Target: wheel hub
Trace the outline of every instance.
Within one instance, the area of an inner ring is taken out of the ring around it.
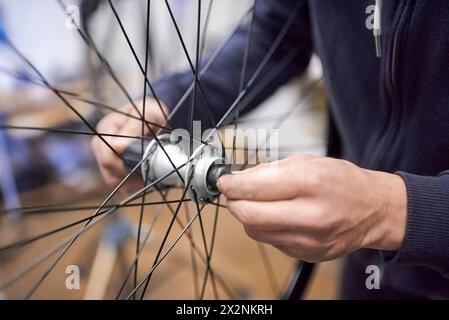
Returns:
[[[230,165],[226,161],[220,149],[210,144],[202,144],[189,156],[182,144],[177,141],[173,142],[169,134],[166,134],[158,136],[158,141],[152,140],[146,148],[143,158],[142,169],[142,175],[146,184],[157,183],[157,185],[167,187],[179,185],[189,185],[187,193],[191,200],[197,201],[201,204],[211,202],[218,197],[219,193],[217,186],[218,179],[222,176],[230,173]],[[177,168],[177,172],[172,172]]]

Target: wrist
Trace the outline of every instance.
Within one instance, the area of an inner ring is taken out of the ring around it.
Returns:
[[[390,251],[397,250],[400,248],[404,239],[407,221],[407,192],[405,184],[402,178],[398,175],[375,171],[370,171],[371,178],[374,196],[374,213],[379,219],[374,219],[375,223],[372,229],[374,232],[373,240],[369,247],[374,249]]]

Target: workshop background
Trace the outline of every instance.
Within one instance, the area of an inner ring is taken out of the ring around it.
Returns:
[[[20,209],[33,206],[77,205],[88,206],[101,203],[111,190],[104,185],[90,147],[91,136],[61,132],[82,130],[84,124],[39,79],[35,72],[9,49],[3,35],[0,39],[0,127],[0,207],[0,247],[87,217],[92,211],[36,213]],[[0,34],[6,35],[53,85],[116,108],[126,104],[126,98],[76,31],[67,26],[67,15],[55,0],[0,0]],[[108,299],[114,297],[121,276],[135,253],[135,231],[140,207],[119,210],[117,216],[97,225],[80,238],[32,297],[36,299]],[[281,158],[297,152],[325,155],[326,135],[326,101],[321,83],[305,98],[305,89],[322,78],[319,60],[315,56],[307,73],[281,88],[259,108],[242,119],[240,128],[271,128],[276,117],[298,104],[280,129],[279,136]],[[271,261],[272,270],[279,283],[266,283],[267,273],[260,267],[263,258],[257,244],[246,236],[242,228],[224,209],[220,209],[220,220],[212,263],[230,286],[237,289],[240,298],[264,298],[273,296],[288,276],[294,262],[271,247],[263,248]],[[84,21],[95,43],[132,97],[142,96],[142,75],[107,1],[99,1],[99,6]],[[151,47],[149,75],[153,82],[168,73],[187,68],[187,61],[163,0],[151,1],[150,43]],[[11,277],[35,262],[37,258],[77,229],[69,229],[0,257],[0,298],[20,300],[48,264],[42,263],[10,284]],[[192,286],[192,268],[189,261],[191,247],[184,241],[162,269],[146,298],[188,298],[187,288]],[[202,12],[211,9],[205,44],[205,51],[213,50],[227,37],[253,2],[247,1],[204,0]],[[144,61],[146,37],[146,0],[114,0],[114,4],[140,60]],[[310,299],[336,299],[339,285],[340,261],[319,264],[305,295]],[[192,0],[169,0],[190,53],[195,51],[197,2]],[[71,97],[74,107],[93,125],[109,111]],[[68,290],[65,283],[67,276],[65,265],[80,265],[81,285],[79,290]],[[141,259],[141,274],[147,271],[156,246],[150,243]],[[67,5],[82,9],[82,1],[66,1]],[[213,208],[203,214],[205,221],[211,223]],[[22,130],[13,126],[47,128],[47,130]],[[158,234],[163,232],[163,222],[155,227]],[[192,233],[199,233],[199,227],[195,225]],[[162,213],[166,222],[170,214]]]

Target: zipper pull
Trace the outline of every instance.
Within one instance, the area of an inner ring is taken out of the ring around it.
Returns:
[[[383,0],[376,0],[375,5],[374,18],[374,22],[373,33],[375,41],[376,54],[377,58],[381,58],[381,36],[382,32],[381,23],[382,10]]]

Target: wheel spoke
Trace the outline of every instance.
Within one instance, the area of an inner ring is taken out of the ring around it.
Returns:
[[[37,86],[42,87],[51,91],[59,92],[61,95],[68,96],[75,100],[80,101],[93,106],[99,108],[118,113],[127,117],[132,118],[138,120],[142,119],[134,115],[108,105],[102,102],[91,99],[83,96],[78,93],[73,92],[53,86],[50,87],[46,85],[38,80],[28,79],[22,79],[19,74],[14,74],[14,72],[4,69],[0,67],[0,72],[8,76],[18,80],[24,81],[27,83]],[[160,125],[160,124],[145,120],[147,124],[158,128],[165,131],[171,131],[170,127]]]
[[[302,105],[306,100],[306,99],[314,90],[322,80],[322,77],[318,79],[309,86],[305,91],[305,92],[299,101],[300,102],[295,102],[292,107],[287,110],[283,115],[282,113],[282,117],[277,119],[277,120],[272,128],[273,129],[277,129],[288,119],[290,114],[295,110],[302,106]],[[257,154],[255,153],[252,158],[248,157],[247,161],[240,167],[240,170],[242,170],[254,159],[253,157]],[[268,132],[267,136],[263,145],[262,144],[262,148],[265,148],[268,142],[271,137],[271,132]],[[256,152],[260,149],[258,148],[257,147]]]
[[[275,53],[281,42],[292,25],[304,4],[303,2],[300,2],[292,12],[289,16],[282,29],[274,41],[271,47],[266,54],[256,70],[252,76],[247,83],[244,89],[242,90],[234,101],[217,123],[217,127],[221,127],[227,119],[229,115],[233,113],[240,103],[245,97],[247,93],[262,72],[274,53]],[[215,132],[215,127],[208,135],[204,140],[208,140]]]
[[[29,293],[25,297],[25,299],[29,299],[54,268],[64,255],[78,238],[84,232],[87,227],[91,222],[95,215],[98,214],[109,201],[119,190],[123,185],[134,173],[141,165],[145,159],[142,159],[126,176],[109,195],[91,217],[76,234],[74,234],[64,248],[50,266],[33,286]],[[138,196],[158,183],[175,172],[174,170],[171,172],[157,180],[146,186],[143,189],[132,195],[122,202],[120,204],[126,204],[131,201],[135,200]],[[107,216],[116,210],[110,209],[110,212],[109,212],[103,216]],[[181,166],[175,169],[179,170]]]
[[[245,82],[247,75],[247,66],[253,34],[255,21],[255,17],[257,8],[257,0],[254,0],[254,8],[251,19],[251,22],[247,32],[247,36],[245,46],[242,67],[239,88],[239,92],[243,90]],[[231,154],[231,159],[232,159],[231,163],[233,163],[235,158],[236,136],[240,115],[239,109],[237,107],[234,125],[234,133],[233,137],[232,146],[233,150]]]
[[[0,292],[3,292],[9,287],[21,279],[27,274],[33,270],[43,262],[49,258],[60,250],[69,243],[73,236],[69,236],[69,237],[65,239],[61,242],[35,260],[27,267],[17,272],[11,277],[0,285]],[[97,219],[87,226],[83,232],[86,232],[107,216],[105,214]]]
[[[177,217],[182,205],[182,202],[179,202],[175,211],[171,219],[168,227],[165,233],[162,241],[157,252],[153,263],[153,268],[157,263],[159,258],[162,252],[171,230]],[[141,295],[140,300],[142,300],[149,285],[149,283],[151,279],[152,273],[145,278],[145,284],[142,291]],[[190,186],[191,181],[191,177],[189,177],[186,185],[182,194],[181,199],[182,200],[184,199]],[[137,288],[141,286],[139,286],[134,287]]]
[[[194,295],[195,299],[199,299],[200,293],[199,293],[198,272],[198,267],[194,250],[192,246],[190,246],[190,255],[192,268],[193,284]],[[184,210],[186,218],[186,222],[187,224],[191,217],[188,203],[184,203]],[[194,231],[192,229],[193,227],[189,231]]]
[[[26,239],[21,240],[17,242],[0,247],[0,257],[8,253],[12,250],[16,250],[37,241],[71,228],[89,220],[111,212],[111,210],[116,210],[121,208],[132,207],[132,206],[137,207],[137,206],[143,208],[142,204],[133,204],[123,205],[117,204],[119,205],[107,206],[102,207],[108,210],[103,210],[92,216],[87,217],[77,220],[65,225],[40,234]],[[150,203],[150,205],[166,205],[168,202],[153,202],[155,203]],[[173,200],[168,203],[179,203],[179,200]],[[190,200],[186,199],[181,202],[186,202]],[[142,198],[145,198],[146,193],[143,194]],[[89,208],[96,208],[94,207],[86,207]],[[78,207],[76,211],[79,211]]]
[[[219,300],[218,285],[229,298],[236,297],[221,276],[214,269],[211,261],[217,235],[219,210],[227,206],[220,204],[220,197],[210,202],[198,200],[195,190],[190,190],[191,177],[183,177],[179,170],[193,162],[192,158],[180,166],[176,167],[158,136],[161,131],[172,132],[168,124],[182,106],[186,106],[190,146],[193,153],[193,142],[201,143],[200,148],[204,147],[212,136],[227,123],[233,125],[234,133],[231,147],[225,148],[220,134],[219,139],[224,152],[232,151],[232,164],[237,151],[254,152],[265,150],[271,136],[270,132],[263,145],[257,144],[255,148],[240,147],[236,145],[238,127],[242,122],[255,120],[239,119],[242,112],[305,48],[300,43],[273,64],[269,64],[304,5],[301,1],[292,11],[270,47],[254,70],[249,64],[256,20],[257,0],[241,19],[239,24],[232,33],[236,32],[241,23],[251,20],[247,31],[239,81],[239,93],[222,114],[216,115],[207,101],[201,78],[226,47],[229,40],[224,41],[203,64],[202,60],[206,46],[206,37],[214,0],[210,0],[202,20],[203,0],[197,0],[195,55],[190,55],[168,0],[164,0],[172,23],[193,76],[192,82],[170,113],[166,114],[150,80],[149,72],[150,66],[150,32],[151,0],[146,1],[145,61],[140,59],[120,16],[117,2],[107,0],[110,9],[125,41],[142,75],[143,97],[152,94],[165,118],[163,125],[146,120],[149,106],[146,100],[138,107],[108,61],[96,45],[86,29],[76,29],[87,47],[99,60],[98,65],[107,72],[134,109],[129,113],[94,99],[85,97],[80,93],[65,90],[63,85],[52,85],[39,70],[6,38],[6,45],[35,73],[24,81],[50,90],[78,117],[77,126],[45,127],[13,125],[0,125],[0,130],[19,130],[40,131],[52,134],[68,134],[98,137],[108,148],[126,164],[121,154],[116,151],[108,141],[114,138],[139,139],[141,143],[141,159],[106,197],[100,204],[76,205],[46,205],[22,207],[21,211],[26,214],[39,214],[90,210],[89,215],[43,232],[22,238],[16,237],[12,242],[0,247],[0,257],[30,246],[40,240],[71,230],[72,234],[39,256],[27,267],[19,271],[0,285],[0,292],[4,291],[46,260],[51,259],[25,296],[25,300],[31,298],[69,250],[84,233],[122,208],[138,207],[136,244],[133,248],[133,257],[123,265],[123,277],[116,298],[143,299],[150,287],[153,293],[155,288],[151,280],[155,272],[168,257],[179,257],[172,252],[183,237],[189,242],[191,267],[193,278],[193,292],[196,298],[205,299],[212,288],[213,296]],[[153,139],[166,156],[174,170],[154,181],[144,181],[144,187],[122,200],[111,203],[116,195],[147,159],[143,159],[145,140]],[[90,104],[96,108],[118,113],[126,117],[141,121],[140,135],[131,135],[99,132],[75,106],[82,103]],[[154,247],[150,239],[164,207],[168,208],[171,214],[149,265],[143,271],[141,255]],[[195,141],[193,135],[193,125],[199,102],[211,121],[213,129],[203,141]],[[277,296],[281,290],[272,263],[265,247],[258,243],[258,248],[272,292]],[[179,199],[167,200],[169,188],[160,189],[157,184],[176,173],[184,184],[175,187],[183,190]],[[267,120],[278,117],[273,126],[279,128],[303,102],[321,80],[321,78],[309,87],[297,103],[286,111]],[[322,142],[304,144],[279,146],[278,151],[287,153],[322,145]],[[207,226],[203,211],[207,203],[214,207],[212,227]],[[148,229],[142,227],[147,213],[146,206],[156,206]],[[197,219],[201,238],[195,244],[193,225]],[[147,195],[151,192],[157,192],[161,197],[160,201],[147,201]],[[0,71],[12,77],[20,78],[20,74],[0,67]],[[189,202],[193,202],[195,207],[193,216],[189,212]],[[0,215],[17,209],[0,209]],[[65,0],[56,0],[65,11]],[[246,167],[251,159],[249,154],[242,168]],[[181,215],[181,208],[185,208],[186,220]],[[181,230],[179,234],[175,233],[175,223]],[[78,130],[82,122],[87,128]],[[192,199],[185,198],[188,190]],[[75,233],[71,228],[77,227]]]
[[[199,82],[198,73],[200,61],[200,38],[201,16],[201,0],[197,0],[197,18],[196,41],[196,55],[194,71],[193,70],[194,76],[194,88],[190,106],[187,118],[188,122],[190,136],[193,136],[194,114],[195,109],[198,90],[198,84]],[[193,144],[191,141],[190,152],[190,156],[194,152],[193,148]],[[189,60],[190,63],[190,57]]]
[[[132,290],[127,297],[126,300],[130,299],[134,294],[147,280],[154,272],[158,267],[174,248],[179,241],[183,236],[184,234],[188,233],[188,230],[196,219],[200,213],[198,211],[190,220],[182,230],[181,232],[164,253],[160,257],[159,259],[149,271],[141,282],[137,286],[137,287]],[[231,290],[223,279],[211,269],[211,273],[217,279],[227,295],[231,299],[235,299],[235,294]],[[196,253],[205,264],[206,262],[205,258],[197,251]],[[203,206],[201,210],[205,207]],[[192,248],[196,248],[192,246]]]
[[[92,39],[89,34],[82,32],[81,28],[76,28],[78,33],[84,41],[89,48],[91,48],[107,71],[111,77],[121,90],[128,100],[137,114],[138,114],[141,120],[145,123],[147,128],[150,132],[154,139],[165,155],[174,169],[179,178],[184,182],[183,176],[182,177],[171,159],[157,136],[157,134],[152,127],[145,122],[143,116],[128,92],[120,81],[110,65],[100,52]],[[63,0],[56,0],[59,4],[64,11],[66,7]],[[112,149],[119,157],[121,159],[126,163],[122,158],[116,151]],[[102,141],[107,143],[104,139],[100,137]],[[76,27],[78,26],[75,24]]]
[[[146,135],[142,136],[135,136],[119,134],[104,133],[87,131],[76,130],[62,129],[50,127],[37,127],[29,126],[7,125],[0,125],[0,130],[19,130],[40,131],[50,133],[71,134],[92,136],[113,137],[132,139],[147,140],[153,140],[153,137],[147,136]],[[199,143],[204,145],[208,145],[207,143],[193,139],[190,139],[194,142]],[[176,133],[176,135],[182,138],[188,138],[190,137],[180,134]]]
[[[90,210],[94,210],[98,208],[100,204],[96,205],[86,206],[61,206],[55,205],[33,206],[27,206],[23,207],[11,208],[0,210],[0,214],[5,214],[15,210],[19,210],[25,214],[41,214],[56,213],[69,212]],[[124,205],[116,204],[106,205],[103,207],[109,209],[112,208],[123,208],[140,207],[143,203],[130,203]],[[171,204],[178,203],[180,200],[166,200],[162,201],[146,202],[142,205],[147,206],[151,206],[163,204]],[[184,199],[183,202],[190,202],[190,199]],[[145,194],[153,191],[149,190]]]
[[[142,245],[138,250],[136,253],[134,258],[129,268],[117,294],[116,299],[117,300],[119,299],[133,270],[136,270],[138,264],[138,260],[146,245],[150,237],[163,208],[162,204],[156,210],[153,217],[148,230],[143,240]],[[138,286],[134,283],[134,287]],[[135,296],[136,295],[133,295],[133,300]]]
[[[87,131],[74,130],[64,129],[60,129],[49,127],[36,127],[28,126],[6,125],[0,125],[0,129],[7,130],[19,130],[38,131],[42,131],[48,133],[57,133],[66,134],[81,135],[94,136],[111,137],[115,137],[131,139],[149,140],[152,138],[145,136],[133,136],[118,134],[103,133]]]
[[[266,272],[272,291],[272,292],[275,297],[280,295],[280,289],[279,284],[276,278],[272,264],[267,252],[264,244],[257,242],[257,247],[259,252]]]
[[[201,288],[200,296],[200,300],[203,300],[208,277],[210,272],[211,267],[210,266],[210,254],[208,249],[206,237],[203,223],[202,216],[200,213],[198,216],[199,223],[200,225],[201,235],[204,247],[204,251],[206,256],[206,264],[207,262],[205,273],[203,279],[203,284]],[[201,212],[201,211],[197,195],[195,191],[193,190],[194,197],[194,201],[196,206],[197,212]]]
[[[158,98],[154,88],[148,78],[148,72],[147,74],[148,69],[149,49],[149,23],[150,7],[151,1],[147,0],[147,9],[146,26],[145,65],[145,69],[142,65],[130,40],[128,35],[118,14],[111,0],[108,0],[108,3],[119,25],[121,31],[124,37],[141,72],[144,77],[144,86],[148,85],[150,89],[152,94],[156,101],[166,121],[167,119],[167,115],[163,108],[159,99]],[[146,97],[146,88],[145,93],[142,97]],[[144,115],[142,119],[145,119]]]
[[[142,285],[144,285],[141,298],[142,299],[148,286],[149,280],[156,269],[165,259],[168,255],[171,252],[178,242],[187,231],[188,229],[196,219],[201,212],[197,212],[187,224],[180,234],[176,238],[162,255],[162,249],[150,270],[146,275],[142,281],[136,286],[126,299],[127,300],[137,292]]]
[[[215,208],[214,219],[211,238],[210,243],[210,249],[208,259],[208,265],[211,269],[211,262],[213,250],[214,250],[216,235],[218,223],[218,215],[220,207],[220,195],[217,199],[216,207]],[[216,285],[215,277],[214,273],[211,273],[212,285],[214,295],[215,299],[219,299],[218,291]]]
[[[195,242],[190,229],[189,229],[186,234],[187,240],[190,242],[191,248],[200,258],[205,265],[207,266],[207,254],[205,258],[203,258],[203,257]],[[170,210],[172,215],[175,216],[176,222],[181,229],[185,229],[185,226],[181,221],[177,215],[176,210],[172,208],[170,204],[167,204],[168,209]],[[225,208],[227,208],[226,207],[219,204],[215,204],[214,202],[207,202],[207,204],[215,205],[216,207],[216,214],[220,207]],[[187,222],[189,221],[190,217],[190,215],[188,209],[187,202],[184,202],[186,213],[186,214],[188,218]],[[209,266],[211,277],[215,283],[215,277],[213,273],[213,269]],[[165,196],[162,195],[163,200],[166,200]],[[198,296],[199,298],[199,293]]]
[[[201,42],[200,57],[200,61],[201,61],[204,55],[204,52],[206,44],[206,40],[208,25],[209,27],[210,18],[214,2],[214,0],[210,0],[206,15],[206,16],[202,33]]]
[[[197,56],[196,67],[195,67],[189,54],[184,40],[181,33],[177,22],[175,18],[168,0],[165,0],[165,3],[174,26],[185,55],[193,75],[194,76],[193,87],[194,94],[193,95],[194,99],[196,99],[196,93],[198,89],[206,109],[206,111],[214,128],[218,130],[213,116],[210,108],[207,102],[205,93],[201,85],[199,72],[197,72],[199,69],[199,41],[200,25],[201,1],[199,0],[198,10],[197,29],[197,39],[196,43],[197,51]],[[193,108],[194,106],[192,102],[191,109],[191,114],[190,119],[193,115]],[[190,128],[190,133],[192,132],[192,128]],[[210,139],[205,139],[206,142]],[[223,144],[220,138],[221,145]],[[190,124],[192,125],[193,120]]]
[[[126,163],[126,162],[122,157],[103,137],[98,135],[95,128],[83,117],[77,109],[73,107],[65,97],[60,93],[52,88],[52,87],[41,72],[23,55],[21,51],[10,42],[7,38],[5,44],[38,75],[41,80],[50,90],[54,92],[54,93],[72,112],[76,114],[79,118],[102,142],[116,155]]]
[[[161,105],[159,100],[155,94],[152,86],[148,80],[149,47],[149,32],[150,24],[151,2],[150,0],[147,1],[146,28],[146,33],[145,40],[146,38],[145,49],[145,66],[143,71],[142,66],[137,56],[121,23],[120,19],[113,6],[111,0],[108,1],[120,25],[122,31],[125,36],[133,54],[139,66],[143,72],[144,77],[143,90],[143,97],[147,96],[147,83],[150,88],[158,104],[160,109],[164,116],[166,121],[167,117]],[[137,286],[138,268],[138,259],[139,255],[142,223],[144,210],[145,193],[142,198],[142,205],[140,209],[140,214],[139,219],[135,255],[136,257],[134,267],[134,272],[133,287]],[[145,126],[144,121],[146,113],[146,99],[144,98],[142,108],[142,118],[141,135],[143,136],[145,132]],[[144,141],[142,138],[141,145],[141,157],[143,157],[145,149]],[[147,176],[144,179],[144,185],[147,185]],[[135,300],[136,296],[134,294],[133,299]]]

